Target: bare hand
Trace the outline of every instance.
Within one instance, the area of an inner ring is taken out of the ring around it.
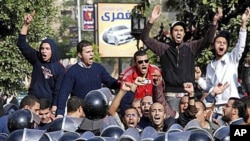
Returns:
[[[217,12],[214,16],[213,20],[216,22],[220,20],[221,19],[223,15],[223,11],[221,7],[218,7]]]
[[[121,73],[120,74],[118,77],[118,83],[124,82],[123,81],[123,79],[124,75],[125,74]]]
[[[125,91],[130,91],[133,84],[134,83],[128,82],[126,82],[122,84],[121,89]]]
[[[156,5],[153,10],[151,14],[151,17],[150,21],[153,22],[161,15],[161,10],[160,5]]]
[[[32,13],[25,16],[24,17],[24,24],[26,25],[30,25],[31,21],[32,21],[35,14],[35,10],[34,9]]]
[[[248,6],[242,16],[242,22],[247,22],[248,19],[250,15],[250,8]]]
[[[195,67],[195,80],[199,80],[199,78],[200,78],[202,73],[200,67]]]
[[[54,120],[56,117],[55,118],[56,114],[57,106],[53,105],[51,108],[51,118]]]
[[[57,115],[55,118],[55,119],[62,118],[63,118],[63,115]]]
[[[161,72],[157,70],[156,70],[151,74],[153,77],[153,81],[155,85],[159,85],[162,81],[162,79]]]
[[[184,90],[188,92],[189,94],[189,96],[194,96],[194,88],[193,83],[189,82],[187,82],[183,84],[184,88]]]
[[[225,89],[229,86],[228,82],[227,82],[223,84],[221,83],[219,83],[214,87],[213,92],[215,95],[223,93]]]
[[[146,78],[138,76],[135,80],[134,83],[139,86],[142,85],[146,85],[143,83],[146,79]]]

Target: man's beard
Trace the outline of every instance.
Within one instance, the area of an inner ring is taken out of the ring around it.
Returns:
[[[229,116],[224,115],[222,116],[222,120],[228,123],[232,120],[228,117]]]

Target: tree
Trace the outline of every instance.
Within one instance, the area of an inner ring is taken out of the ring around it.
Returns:
[[[16,45],[18,35],[23,24],[23,18],[25,14],[30,13],[34,10],[36,11],[36,15],[29,31],[28,42],[34,47],[38,48],[40,43],[41,39],[48,36],[53,37],[53,33],[54,33],[51,29],[51,24],[55,17],[56,13],[56,9],[53,5],[54,0],[9,0],[7,1],[0,1],[0,47],[0,55],[1,53],[0,60],[0,91],[5,94],[16,94],[21,91],[25,91],[24,83],[23,82],[26,76],[28,76],[31,72],[31,65],[27,62],[18,49]]]
[[[179,12],[177,16],[177,20],[185,21],[188,26],[190,31],[192,31],[187,34],[189,35],[188,39],[197,39],[203,36],[204,31],[206,30],[212,18],[216,11],[219,6],[223,8],[223,16],[218,26],[218,32],[222,30],[227,30],[231,33],[230,37],[229,46],[230,44],[229,51],[230,51],[237,41],[239,28],[240,28],[240,19],[247,6],[250,5],[250,0],[185,0],[184,2],[181,0],[166,0],[163,5],[164,9],[173,9]],[[207,48],[203,50],[200,56],[197,56],[196,64],[202,68],[203,72],[205,72],[205,68],[206,66],[213,56],[211,48]],[[243,54],[240,64],[244,59],[246,54],[249,50],[249,40],[247,40],[247,46]],[[190,29],[194,26],[195,30]],[[249,32],[250,29],[248,26],[248,30]],[[248,37],[250,33],[248,32]]]

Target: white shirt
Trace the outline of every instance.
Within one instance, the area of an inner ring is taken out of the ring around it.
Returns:
[[[238,69],[239,61],[241,57],[245,47],[247,34],[246,29],[241,29],[239,33],[239,37],[237,42],[235,46],[230,53],[228,53],[224,54],[222,58],[219,60],[213,60],[207,65],[206,72],[206,78],[205,82],[201,77],[198,81],[198,83],[201,87],[203,89],[206,91],[211,92],[215,86],[219,83],[225,84],[227,82],[229,83],[229,87],[221,94],[218,94],[215,98],[216,102],[215,105],[223,104],[227,103],[228,99],[231,97],[238,97],[239,99],[238,86]]]

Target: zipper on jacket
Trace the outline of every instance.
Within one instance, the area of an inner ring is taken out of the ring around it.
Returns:
[[[177,45],[176,49],[177,47],[177,62],[176,63],[178,69],[179,61],[179,47]]]

